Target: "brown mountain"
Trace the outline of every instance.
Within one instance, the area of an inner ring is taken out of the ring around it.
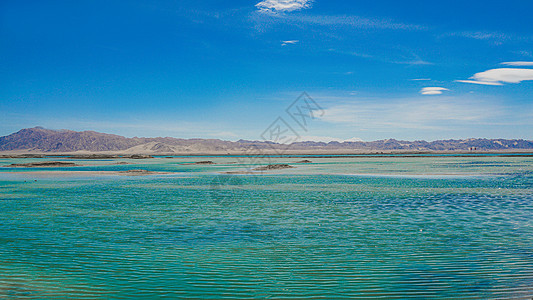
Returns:
[[[247,146],[247,142],[242,143],[225,141],[214,139],[180,139],[168,137],[146,138],[128,138],[118,135],[101,133],[93,131],[84,131],[80,132],[68,130],[52,130],[38,127],[21,130],[7,136],[0,137],[0,151],[11,151],[24,150],[32,152],[64,152],[87,151],[91,152],[110,151],[116,152],[120,151],[140,153],[172,153],[179,152],[194,153],[195,151],[204,152],[222,152],[227,149],[232,150],[243,150]],[[265,147],[268,143],[257,142]]]
[[[60,152],[84,150],[91,151],[115,151],[127,149],[142,143],[142,141],[135,139],[131,139],[116,135],[100,133],[92,131],[87,131],[79,132],[67,130],[51,130],[40,127],[24,129],[7,136],[0,137],[0,151],[15,150],[38,150],[50,152]]]
[[[122,136],[91,131],[52,130],[39,127],[23,129],[15,133],[0,138],[0,151],[57,152],[65,152],[86,151],[93,152],[110,151],[114,152],[154,154],[163,153],[230,153],[251,151],[262,151],[266,149],[279,152],[288,147],[291,151],[302,152],[343,152],[376,151],[467,151],[472,148],[481,151],[505,151],[533,149],[533,141],[519,139],[513,140],[495,139],[440,140],[431,142],[423,141],[401,141],[392,139],[368,142],[331,142],[327,143],[306,141],[294,143],[290,146],[277,144],[272,142],[240,140],[236,142],[224,141],[216,139],[180,139],[168,137],[146,138],[127,138]]]

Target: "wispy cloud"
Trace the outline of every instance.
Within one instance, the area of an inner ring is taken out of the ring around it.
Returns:
[[[280,45],[284,46],[292,44],[295,44],[299,42],[299,40],[285,40],[287,41],[282,41],[282,44]]]
[[[430,78],[418,78],[414,79],[409,79],[412,81],[429,81],[432,79]]]
[[[456,37],[472,39],[479,40],[487,41],[496,45],[500,45],[517,37],[504,33],[500,32],[478,31],[465,31],[461,32],[454,32],[446,33],[441,36],[448,37]]]
[[[439,35],[439,37],[454,37],[470,39],[478,40],[487,42],[497,46],[503,45],[504,43],[523,42],[530,42],[533,40],[533,36],[527,35],[520,35],[512,33],[501,32],[493,31],[462,31],[458,32],[450,32]]]
[[[277,21],[282,22],[304,24],[323,26],[343,26],[362,29],[380,29],[403,30],[422,30],[427,29],[423,26],[419,25],[402,23],[387,19],[372,18],[367,18],[351,15],[316,15],[294,14],[289,15],[285,14],[269,14],[269,16],[276,19]]]
[[[505,83],[519,83],[523,81],[528,81],[533,80],[533,69],[509,68],[497,68],[474,74],[469,80],[456,80],[456,82],[469,83],[485,85],[502,85]]]
[[[448,91],[450,90],[442,87],[425,87],[420,90],[420,94],[425,95],[439,95],[443,93],[444,91]]]
[[[341,125],[355,126],[360,129],[373,130],[388,130],[402,128],[422,130],[422,129],[435,130],[449,130],[450,126],[471,124],[476,125],[493,122],[505,116],[506,109],[488,101],[462,97],[441,96],[443,97],[427,98],[387,99],[388,103],[384,104],[379,101],[352,101],[348,103],[327,107],[321,121]]]
[[[356,51],[348,51],[333,49],[331,48],[327,50],[331,53],[336,53],[344,55],[354,56],[367,59],[374,60],[387,63],[409,65],[431,65],[434,63],[426,61],[423,59],[413,51],[409,49],[401,48],[396,47],[393,53],[388,52],[386,53],[382,51],[378,53],[372,55]],[[420,80],[432,80],[430,79],[417,79]]]
[[[513,62],[505,62],[501,63],[502,65],[513,66],[533,66],[533,62],[529,61],[517,61]]]
[[[310,8],[312,4],[312,0],[265,0],[256,4],[256,6],[260,11],[265,12],[287,12],[305,9]]]
[[[533,56],[532,52],[524,50],[519,50],[521,51],[513,51],[514,53],[524,56],[524,57],[533,58]]]
[[[322,34],[338,39],[346,38],[341,33],[343,28],[347,30],[360,29],[391,30],[414,31],[429,30],[426,26],[415,24],[399,22],[388,18],[370,17],[364,17],[356,15],[335,15],[311,14],[302,12],[286,13],[279,13],[279,11],[271,9],[261,9],[252,13],[249,20],[255,24],[254,28],[261,32],[269,29],[278,28],[278,25],[289,25],[297,29],[316,30]],[[306,1],[306,5],[310,5],[311,2]],[[257,6],[262,3],[266,3],[266,0],[256,5]],[[287,27],[282,30],[286,31]]]
[[[457,32],[448,34],[448,35],[475,39],[482,40],[506,40],[510,39],[510,36],[504,33],[498,32],[476,31],[469,31],[465,32]]]

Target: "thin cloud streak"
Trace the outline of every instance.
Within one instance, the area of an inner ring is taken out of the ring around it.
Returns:
[[[310,8],[313,0],[265,0],[256,4],[256,7],[262,12],[287,12],[305,9]]]
[[[454,82],[462,83],[466,83],[482,85],[497,86],[501,86],[504,84],[497,82],[487,82],[472,80],[454,80]]]
[[[451,32],[440,35],[440,37],[454,37],[472,39],[481,41],[485,41],[491,43],[495,45],[501,45],[505,42],[508,42],[514,39],[523,39],[520,37],[516,37],[512,35],[500,32],[476,31],[465,31],[461,32]]]
[[[512,66],[533,66],[533,62],[527,61],[517,61],[513,62],[504,62],[500,63],[503,65]]]
[[[433,65],[433,63],[424,60],[418,55],[412,51],[407,50],[399,51],[395,55],[394,57],[388,57],[384,54],[376,55],[372,55],[354,51],[345,51],[334,49],[328,49],[327,51],[331,53],[335,53],[363,58],[382,62],[394,64],[409,65]],[[432,80],[430,79],[414,79],[417,80]]]

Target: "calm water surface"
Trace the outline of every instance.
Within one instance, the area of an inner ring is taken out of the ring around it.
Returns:
[[[82,161],[85,166],[65,169],[81,171],[143,169],[173,173],[165,175],[140,176],[68,175],[46,173],[57,169],[26,169],[4,168],[0,176],[0,298],[132,298],[145,297],[202,298],[312,298],[325,299],[348,298],[515,298],[532,299],[533,289],[533,157],[511,157],[312,158],[313,164],[295,164],[297,168],[271,174],[249,175],[220,175],[222,171],[243,169],[230,157],[211,158],[219,164],[210,166],[183,165],[204,158],[182,158],[138,161],[136,165],[114,165],[115,161]],[[3,159],[0,165],[41,160]],[[292,162],[299,159],[278,158],[278,162]]]

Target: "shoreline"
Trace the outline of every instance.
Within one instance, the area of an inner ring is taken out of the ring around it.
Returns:
[[[520,161],[526,163],[530,161],[533,156],[533,152],[501,152],[467,153],[433,152],[417,154],[412,153],[366,154],[351,154],[347,155],[339,154],[292,154],[263,156],[243,158],[243,155],[217,154],[142,156],[127,155],[123,157],[119,154],[97,154],[93,155],[60,153],[32,154],[23,153],[7,155],[0,155],[3,165],[0,166],[0,174],[19,174],[49,176],[63,176],[67,175],[82,176],[109,175],[132,176],[163,175],[177,175],[184,172],[175,172],[170,170],[184,169],[188,173],[213,173],[221,175],[265,175],[270,174],[299,175],[321,173],[316,168],[322,168],[322,164],[334,163],[341,163],[341,169],[331,170],[327,174],[364,174],[368,175],[377,173],[363,171],[369,166],[351,165],[355,162],[367,164],[375,161],[396,166],[384,173],[388,175],[406,175],[398,164],[402,165],[406,162],[419,161],[432,166],[424,175],[443,175],[443,170],[436,171],[440,165],[434,166],[435,162],[443,160],[470,161],[491,161],[498,160],[512,162]],[[352,169],[340,171],[344,167],[346,162]],[[244,162],[237,163],[231,160],[239,160],[239,156]],[[97,168],[108,168],[115,166],[119,167],[109,170]],[[168,167],[157,167],[161,164]],[[92,168],[84,171],[84,167]],[[127,164],[127,168],[120,167]]]
[[[507,151],[498,150],[490,151],[402,151],[398,150],[380,151],[287,151],[280,153],[273,151],[266,151],[255,154],[251,154],[246,152],[217,152],[183,153],[141,153],[107,152],[20,152],[0,152],[0,159],[19,158],[59,158],[85,160],[100,159],[129,159],[133,160],[144,159],[157,159],[183,157],[208,157],[212,156],[235,157],[240,157],[244,156],[257,157],[263,156],[272,157],[311,158],[324,158],[333,157],[337,158],[350,157],[431,157],[437,155],[443,155],[453,157],[475,157],[491,155],[492,156],[517,157],[533,157],[533,149],[528,149],[518,150],[515,149]]]

